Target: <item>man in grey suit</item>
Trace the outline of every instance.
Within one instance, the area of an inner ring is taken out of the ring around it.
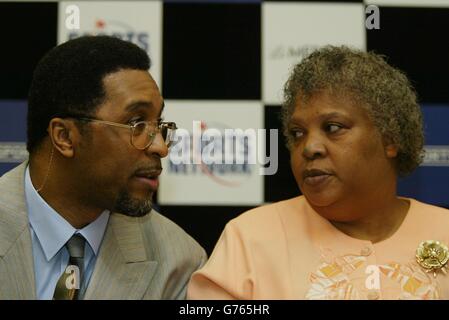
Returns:
[[[135,45],[115,38],[103,36],[93,37],[88,36],[69,41],[52,49],[39,63],[34,73],[29,95],[27,146],[30,156],[28,160],[0,178],[0,299],[184,299],[190,275],[205,263],[206,255],[200,245],[179,227],[153,210],[151,198],[158,188],[158,177],[162,171],[161,158],[166,157],[177,124],[163,121],[161,117],[164,105],[159,89],[149,73],[150,62],[146,52]]]

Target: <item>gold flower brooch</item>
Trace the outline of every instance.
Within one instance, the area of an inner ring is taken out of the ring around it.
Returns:
[[[436,277],[436,272],[439,270],[443,271],[444,274],[446,274],[446,265],[449,259],[449,249],[445,244],[438,241],[432,240],[428,240],[420,243],[416,251],[416,259],[419,265],[424,268],[426,272],[433,272],[434,277]]]

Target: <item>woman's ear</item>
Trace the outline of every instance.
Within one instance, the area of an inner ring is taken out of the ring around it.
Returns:
[[[399,148],[397,144],[395,143],[391,137],[385,136],[383,139],[384,148],[387,158],[396,158],[398,154]]]
[[[399,149],[397,145],[395,144],[389,144],[385,146],[385,153],[388,158],[396,158],[398,153],[398,149]]]

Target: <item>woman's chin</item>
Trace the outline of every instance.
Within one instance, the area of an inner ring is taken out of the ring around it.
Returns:
[[[321,193],[304,193],[304,195],[307,200],[312,206],[317,207],[327,207],[335,203],[337,198],[333,195],[329,193],[323,192],[319,192]]]

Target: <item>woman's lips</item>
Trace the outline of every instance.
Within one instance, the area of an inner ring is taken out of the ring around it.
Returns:
[[[310,176],[305,178],[304,181],[304,182],[306,185],[316,187],[321,185],[328,181],[331,175],[329,174],[321,174],[323,175]]]

